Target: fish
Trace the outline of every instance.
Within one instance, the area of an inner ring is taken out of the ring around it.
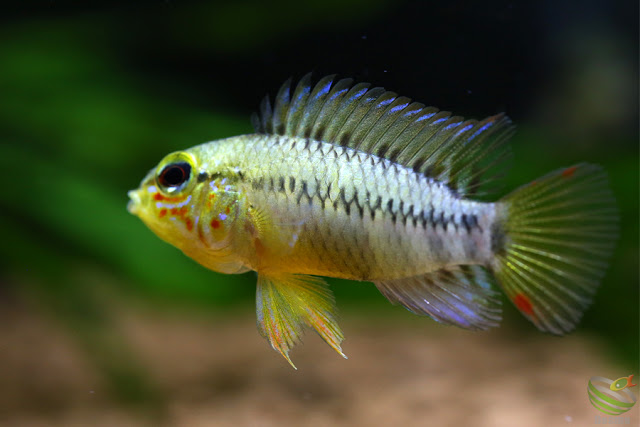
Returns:
[[[637,386],[637,383],[632,382],[633,378],[633,374],[626,377],[622,377],[617,379],[612,382],[610,386],[610,390],[617,391],[623,390],[623,389],[632,387]]]
[[[257,272],[256,309],[260,335],[295,368],[289,354],[307,328],[312,328],[341,356],[344,335],[339,326],[335,299],[323,277],[372,282],[390,302],[443,324],[474,330],[486,330],[500,325],[502,293],[538,330],[560,336],[575,329],[603,278],[618,235],[618,213],[606,172],[597,164],[581,163],[555,170],[518,188],[496,200],[494,195],[511,157],[508,141],[515,128],[504,112],[481,120],[468,120],[367,83],[329,75],[313,83],[309,73],[293,86],[291,78],[282,85],[272,104],[266,96],[252,119],[254,133],[212,141],[168,154],[144,177],[138,189],[129,192],[128,208],[158,236],[210,270],[227,274]]]

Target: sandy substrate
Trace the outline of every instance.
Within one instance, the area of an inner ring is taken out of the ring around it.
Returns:
[[[586,390],[588,378],[595,375],[613,378],[627,375],[605,358],[606,349],[578,333],[561,339],[540,334],[523,335],[507,327],[484,333],[472,333],[437,325],[401,311],[381,316],[371,311],[353,311],[340,323],[348,338],[343,345],[349,360],[340,358],[313,333],[307,333],[304,345],[293,350],[292,357],[299,370],[293,370],[256,332],[254,313],[249,310],[218,316],[158,312],[147,309],[128,309],[119,314],[115,331],[130,345],[130,349],[106,349],[125,363],[132,353],[160,397],[154,405],[118,405],[108,393],[105,378],[71,336],[50,319],[24,308],[4,310],[0,315],[0,426],[281,426],[407,426],[411,425],[474,426],[541,426],[594,425],[600,415],[589,403]],[[629,425],[638,425],[638,406],[627,413]]]

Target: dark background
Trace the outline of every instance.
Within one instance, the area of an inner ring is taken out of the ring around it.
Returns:
[[[52,341],[46,353],[33,355],[38,366],[59,346],[75,346],[97,377],[104,379],[108,397],[124,403],[163,401],[164,389],[148,379],[148,368],[130,343],[120,337],[133,327],[120,311],[149,312],[156,323],[169,311],[189,324],[193,312],[215,323],[226,317],[253,321],[254,274],[233,277],[210,273],[158,239],[126,211],[127,193],[166,153],[218,138],[251,132],[249,117],[266,93],[274,94],[286,77],[298,78],[312,70],[316,79],[331,73],[371,82],[424,103],[477,119],[505,110],[519,127],[512,143],[515,155],[505,192],[552,170],[581,161],[600,163],[608,170],[621,214],[621,238],[596,300],[574,335],[593,341],[623,376],[638,370],[638,3],[629,1],[429,2],[330,0],[304,2],[266,1],[211,2],[179,1],[93,2],[89,5],[60,1],[17,3],[5,6],[0,21],[0,233],[0,307],[7,347],[30,348],[23,334],[9,331],[31,321],[37,336],[42,321],[70,340]],[[401,322],[411,315],[390,307],[372,286],[336,281],[333,287],[342,312],[357,311],[361,323]],[[51,402],[35,378],[33,387],[8,391],[7,413],[40,411],[42,407],[67,408],[65,398]],[[505,303],[505,335],[499,341],[508,347],[540,339],[537,331]],[[275,357],[264,342],[256,357]],[[261,340],[243,330],[233,340]],[[528,371],[560,369],[533,362]],[[20,375],[4,380],[7,385],[26,381]],[[428,319],[417,319],[418,325],[436,329]],[[436,336],[444,347],[448,330]],[[9,373],[17,356],[8,356]],[[557,339],[539,344],[554,347]],[[576,344],[576,358],[584,350]]]

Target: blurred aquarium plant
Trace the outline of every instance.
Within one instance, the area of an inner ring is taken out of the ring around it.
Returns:
[[[171,103],[179,89],[144,73],[132,73],[112,45],[119,38],[119,12],[112,13],[82,13],[75,17],[34,18],[4,26],[0,32],[0,127],[2,131],[0,166],[8,176],[20,177],[19,184],[7,187],[1,206],[0,226],[2,230],[0,291],[8,305],[13,294],[36,300],[43,309],[64,324],[76,336],[94,362],[108,378],[114,397],[131,402],[154,402],[155,389],[114,328],[114,312],[107,302],[112,293],[136,295],[141,299],[167,305],[179,304],[219,310],[239,301],[253,303],[255,280],[245,275],[236,277],[212,274],[161,241],[126,210],[126,191],[137,186],[140,177],[168,152],[209,140],[251,132],[248,114],[234,114],[222,108],[189,108],[186,103]],[[183,25],[176,31],[186,43],[204,50],[203,55],[213,54],[208,48],[233,52],[252,47],[278,37],[278,32],[266,31],[266,23],[288,33],[324,14],[338,22],[356,15],[362,2],[349,2],[337,16],[328,11],[326,2],[309,2],[302,10],[307,19],[297,19],[299,27],[287,27],[284,23],[296,16],[274,14],[261,1],[216,7],[192,4],[180,10],[171,22],[200,21],[198,25]],[[239,29],[237,16],[252,17],[256,21]],[[282,25],[261,18],[267,12]],[[97,282],[106,275],[117,280],[105,280],[102,288]],[[214,22],[204,22],[204,16],[214,17]],[[131,25],[129,34],[140,30]],[[102,289],[117,284],[119,289]],[[188,34],[195,27],[200,32]]]
[[[168,152],[218,138],[251,132],[246,106],[256,104],[265,93],[257,93],[229,108],[223,95],[233,90],[229,82],[211,77],[207,93],[221,92],[219,99],[203,99],[196,89],[171,79],[166,72],[155,74],[137,66],[135,48],[147,35],[146,31],[170,31],[163,39],[176,44],[167,50],[197,50],[193,56],[226,55],[241,67],[268,45],[301,32],[361,25],[367,17],[379,16],[386,6],[381,2],[313,2],[298,2],[302,9],[268,8],[261,2],[239,2],[216,7],[190,3],[171,14],[161,9],[148,30],[133,24],[142,14],[108,13],[85,13],[28,19],[4,25],[0,31],[0,168],[3,178],[0,223],[2,229],[0,295],[32,298],[67,326],[110,379],[115,395],[127,401],[149,400],[155,390],[113,329],[113,310],[106,306],[105,294],[134,295],[141,300],[219,310],[239,303],[253,305],[255,277],[222,275],[206,270],[161,241],[126,210],[127,190],[137,187],[139,178]],[[621,237],[612,265],[579,331],[589,331],[616,349],[610,353],[631,370],[638,368],[638,162],[637,139],[631,134],[583,147],[549,140],[547,135],[531,125],[522,125],[512,143],[518,167],[511,171],[505,189],[512,189],[545,171],[584,160],[601,163],[609,173],[621,214]],[[339,301],[385,303],[372,286],[345,286],[341,283],[333,288]],[[272,91],[290,74],[302,75],[309,68],[291,69],[274,81],[266,81],[255,71],[263,87]],[[508,319],[527,332],[538,333],[505,304]],[[103,276],[111,277],[106,290],[95,284]],[[124,38],[132,37],[132,49],[117,49],[130,42]],[[317,52],[319,62],[327,53]]]

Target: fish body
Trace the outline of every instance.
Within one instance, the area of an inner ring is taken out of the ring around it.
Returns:
[[[259,330],[286,359],[305,326],[312,326],[340,355],[343,336],[336,322],[334,298],[320,276],[370,281],[392,302],[443,323],[470,329],[485,329],[498,325],[501,307],[496,288],[501,287],[519,310],[541,330],[561,335],[574,328],[589,303],[612,250],[616,232],[616,211],[604,172],[597,165],[581,164],[548,174],[495,202],[477,201],[509,153],[505,142],[513,131],[509,119],[502,114],[479,121],[462,119],[380,89],[327,76],[312,88],[306,75],[291,95],[288,82],[280,89],[273,110],[267,98],[254,122],[256,133],[210,142],[168,155],[130,194],[129,210],[140,217],[156,234],[208,268],[223,273],[239,273],[251,270],[258,272],[257,309]]]
[[[488,262],[492,256],[488,232],[496,209],[493,204],[461,199],[445,185],[380,157],[318,141],[278,136],[247,135],[207,144],[193,149],[195,158],[226,158],[230,168],[244,171],[242,178],[227,177],[212,181],[213,186],[223,187],[232,183],[239,196],[231,203],[249,204],[268,207],[266,214],[276,216],[275,228],[282,244],[271,253],[264,251],[258,254],[249,234],[233,240],[240,262],[252,270],[272,269],[307,274],[371,281],[419,275],[449,264],[480,264]],[[206,265],[206,249],[201,262]],[[205,196],[210,190],[203,186]],[[204,206],[201,201],[193,206]]]

